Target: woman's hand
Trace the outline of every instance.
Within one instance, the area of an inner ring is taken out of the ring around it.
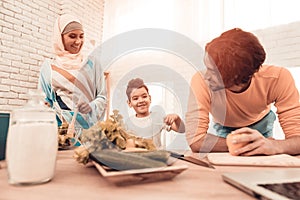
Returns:
[[[247,156],[256,155],[263,155],[261,154],[268,155],[273,155],[278,153],[279,151],[277,145],[275,145],[274,140],[269,138],[265,138],[261,133],[254,129],[249,128],[245,127],[246,128],[241,128],[234,131],[230,134],[233,134],[231,142],[234,144],[243,143],[248,143],[248,144],[242,147],[235,150],[234,154],[237,155]]]
[[[80,102],[77,104],[78,110],[79,112],[85,114],[86,114],[92,111],[92,109],[88,103],[84,102]]]

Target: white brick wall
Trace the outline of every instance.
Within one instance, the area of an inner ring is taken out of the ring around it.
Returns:
[[[28,89],[37,87],[40,64],[46,58],[52,58],[51,38],[53,25],[55,19],[59,14],[66,13],[74,13],[79,16],[83,23],[86,33],[86,42],[84,52],[87,53],[92,49],[91,41],[97,44],[101,43],[102,35],[104,0],[80,0],[76,1],[68,0],[2,0],[0,3],[0,104],[0,112],[8,112],[15,108],[21,106],[26,102]],[[259,37],[267,52],[267,58],[266,63],[274,64],[283,66],[296,67],[300,67],[300,40],[300,22],[293,23],[255,31],[255,34]],[[180,73],[184,73],[187,79],[192,75],[187,71],[182,71],[183,67],[180,65],[178,69]],[[123,74],[124,70],[115,71],[112,81]]]
[[[40,66],[45,58],[53,57],[51,41],[53,25],[57,16],[64,13],[75,13],[82,21],[85,29],[86,41],[84,52],[87,53],[91,50],[92,46],[89,41],[93,40],[97,44],[101,42],[102,36],[102,26],[104,6],[104,0],[80,0],[76,1],[68,0],[2,0],[0,3],[0,92],[0,112],[8,112],[25,104],[28,98],[27,93],[29,89],[37,87]]]
[[[289,24],[273,27],[265,29],[258,30],[254,32],[259,38],[265,49],[267,53],[267,58],[265,63],[277,65],[287,67],[300,67],[300,32],[299,25],[300,27],[300,22],[295,22]]]

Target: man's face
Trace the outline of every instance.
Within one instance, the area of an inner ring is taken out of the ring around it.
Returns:
[[[130,99],[128,102],[129,107],[133,108],[135,110],[137,118],[138,117],[145,117],[149,115],[149,109],[151,101],[151,97],[148,93],[146,89],[144,87],[140,87],[142,88],[135,89],[131,92]]]
[[[209,86],[212,91],[217,91],[225,88],[225,87],[223,83],[222,78],[219,72],[217,67],[207,53],[206,53],[204,58],[204,62],[207,68],[206,72],[204,76],[205,80],[208,82]]]

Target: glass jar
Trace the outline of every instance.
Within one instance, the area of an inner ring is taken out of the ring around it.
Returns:
[[[7,139],[6,158],[8,173],[9,184],[35,184],[47,182],[53,178],[55,169],[58,145],[57,140],[57,134],[58,130],[55,112],[44,104],[42,92],[34,91],[30,91],[29,95],[31,99],[28,102],[23,108],[14,110],[11,115],[11,119]]]

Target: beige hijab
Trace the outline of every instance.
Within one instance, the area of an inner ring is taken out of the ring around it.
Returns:
[[[83,60],[83,56],[81,53],[82,48],[77,54],[72,54],[65,50],[64,47],[62,40],[62,33],[65,28],[69,23],[73,22],[77,22],[81,24],[80,20],[74,16],[67,14],[66,14],[59,16],[56,20],[54,25],[53,36],[53,42],[54,52],[56,55],[55,59],[55,63],[58,67],[63,68],[68,70],[77,69],[81,68],[81,67]]]

